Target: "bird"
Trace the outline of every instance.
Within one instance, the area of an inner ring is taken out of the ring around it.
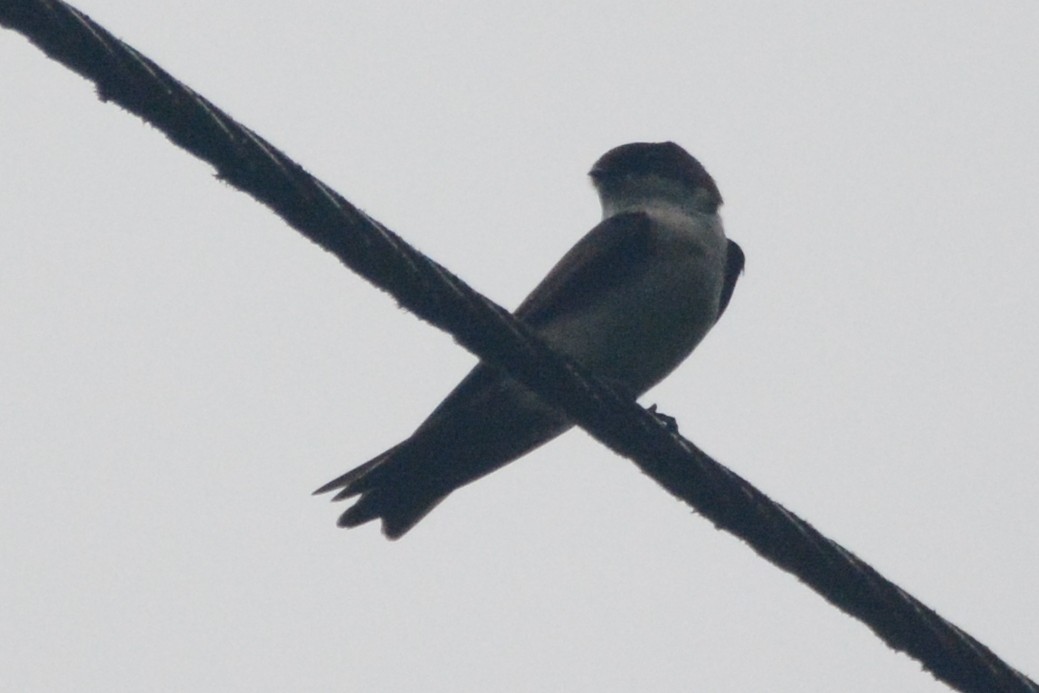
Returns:
[[[723,201],[715,182],[698,160],[673,142],[634,142],[613,148],[599,158],[588,173],[602,205],[602,219],[563,256],[513,313],[552,347],[635,399],[675,369],[694,349],[725,312],[746,260],[740,246],[726,237],[718,211]],[[506,465],[573,427],[573,422],[499,368],[479,362],[407,439],[315,490],[314,495],[338,490],[333,500],[358,498],[338,519],[339,527],[355,527],[380,518],[385,537],[397,540],[454,491]]]

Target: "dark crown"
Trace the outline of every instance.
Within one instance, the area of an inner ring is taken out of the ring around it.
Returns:
[[[693,191],[700,188],[707,190],[721,203],[721,196],[714,181],[701,164],[681,147],[673,142],[651,143],[636,142],[619,146],[607,152],[596,162],[589,174],[597,185],[608,185],[612,182],[634,175],[655,175],[681,183]]]

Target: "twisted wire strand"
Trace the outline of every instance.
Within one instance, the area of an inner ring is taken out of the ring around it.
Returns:
[[[482,359],[503,368],[618,453],[630,458],[650,477],[716,525],[744,540],[760,555],[805,583],[834,605],[863,622],[891,647],[916,659],[938,679],[963,692],[1039,692],[1039,686],[1001,660],[993,652],[822,534],[665,426],[649,412],[587,375],[580,367],[550,350],[524,325],[349,202],[268,143],[72,7],[56,0],[0,0],[0,24],[23,34],[50,57],[95,83],[101,100],[112,101],[159,129],[174,143],[214,166],[220,178],[272,209],[293,227],[421,318],[452,334],[459,343]]]

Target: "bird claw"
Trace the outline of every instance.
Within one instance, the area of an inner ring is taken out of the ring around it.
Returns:
[[[653,415],[660,425],[671,433],[678,433],[679,427],[676,419],[659,411],[656,404],[652,404],[648,409],[648,412]]]

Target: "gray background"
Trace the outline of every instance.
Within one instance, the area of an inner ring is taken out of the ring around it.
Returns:
[[[400,543],[387,543],[373,526],[346,533],[333,527],[339,510],[308,492],[405,437],[475,361],[448,337],[419,322],[141,122],[96,99],[90,86],[8,31],[0,35],[0,470],[0,661],[4,690],[729,691],[937,691],[945,689],[849,618],[669,497],[628,463],[578,431],[453,496]],[[748,254],[747,268],[726,317],[686,364],[643,399],[679,419],[683,433],[1032,676],[1039,676],[1038,330],[1039,8],[1035,3],[694,3],[274,2],[81,0],[80,7],[495,300],[513,307],[564,251],[598,220],[598,204],[584,174],[601,152],[627,141],[674,139],[702,160],[722,188],[727,229]]]

